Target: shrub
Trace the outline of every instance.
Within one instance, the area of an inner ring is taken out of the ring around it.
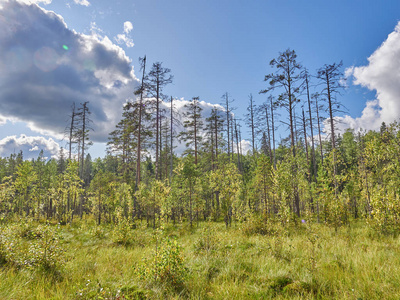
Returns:
[[[279,224],[270,219],[265,220],[263,217],[252,215],[247,220],[242,223],[241,228],[243,233],[248,236],[255,235],[264,235],[273,236],[283,230]]]
[[[179,245],[176,240],[167,239],[167,240],[163,242],[153,255],[151,260],[144,259],[144,265],[137,267],[136,271],[141,280],[153,283],[164,284],[167,288],[171,288],[174,290],[180,290],[184,288],[184,284],[189,270],[185,267],[182,255],[182,249]]]
[[[23,261],[20,254],[19,249],[21,249],[21,241],[15,233],[15,228],[9,226],[0,227],[0,264],[8,264],[18,266],[22,265]]]
[[[216,231],[209,228],[210,227],[206,227],[201,231],[200,236],[194,244],[194,249],[196,253],[202,252],[203,251],[207,253],[213,252],[214,251],[218,249],[220,243],[216,235]]]
[[[113,241],[114,243],[119,244],[125,245],[125,246],[132,243],[132,232],[133,223],[132,223],[130,218],[125,218],[122,213],[122,209],[117,209],[116,218],[117,223],[114,227],[112,235]]]
[[[64,252],[60,244],[61,235],[60,234],[57,227],[52,226],[48,224],[43,225],[39,225],[36,230],[38,234],[38,238],[32,241],[29,247],[29,251],[26,257],[25,264],[31,267],[38,267],[44,270],[56,270],[63,266],[65,262],[63,254]]]

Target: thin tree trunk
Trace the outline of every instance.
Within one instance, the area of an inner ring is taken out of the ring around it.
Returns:
[[[306,82],[307,96],[309,112],[310,124],[311,135],[312,153],[312,161],[314,173],[314,176],[316,179],[317,175],[317,168],[315,156],[315,148],[314,141],[313,126],[312,117],[311,104],[309,90],[308,75],[306,72]]]
[[[156,160],[155,173],[155,177],[157,180],[159,176],[158,172],[159,174],[159,117],[160,119],[159,112],[159,82],[157,79],[156,90]]]
[[[197,155],[197,104],[198,106],[197,100],[193,100],[194,102],[194,136],[195,154],[195,164],[197,165],[198,160]]]
[[[268,106],[265,106],[265,113],[267,125],[267,136],[268,150],[268,154],[270,157],[271,163],[273,159],[272,154],[271,147],[271,143],[270,128],[269,121]]]
[[[230,129],[229,120],[230,122],[229,113],[229,106],[228,93],[225,93],[226,102],[226,106],[227,122],[227,136],[228,142],[227,140],[228,150],[228,157],[230,161]]]
[[[323,150],[322,143],[321,130],[319,114],[318,99],[317,97],[315,98],[316,102],[316,107],[317,119],[318,131],[320,147],[321,162],[321,166],[323,163]]]
[[[306,130],[306,126],[304,110],[302,110],[303,129],[304,135],[304,140],[306,152],[307,164],[309,163],[309,155],[308,146]]]
[[[171,109],[170,122],[170,140],[171,144],[170,145],[171,149],[170,150],[171,154],[170,159],[170,181],[169,179],[170,185],[172,181],[173,165],[173,98],[171,95],[171,106],[170,111]]]
[[[274,117],[274,111],[273,106],[272,97],[270,98],[271,108],[271,121],[272,129],[273,147],[273,162],[274,168],[276,171],[276,162],[275,145],[275,134]]]
[[[136,191],[138,188],[140,183],[141,177],[141,145],[142,117],[143,101],[144,81],[145,74],[146,60],[146,55],[143,60],[143,71],[142,78],[140,95],[139,112],[138,136],[137,150],[137,154],[136,175],[136,187],[135,185]],[[136,203],[134,203],[134,208],[136,208]]]
[[[69,142],[69,160],[71,160],[72,154],[72,145],[73,135],[73,131],[75,124],[74,126],[75,112],[75,102],[73,102],[72,110],[71,123],[70,127]]]

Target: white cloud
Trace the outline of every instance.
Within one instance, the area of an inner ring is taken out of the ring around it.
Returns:
[[[7,120],[8,119],[0,115],[0,126],[4,125],[5,123],[6,125]]]
[[[251,153],[252,149],[251,142],[247,140],[241,140],[239,144],[239,147],[241,147],[242,154],[245,155],[250,151]],[[237,148],[235,145],[234,149],[234,153],[237,153]]]
[[[46,5],[51,4],[52,0],[18,0],[19,2],[27,4],[42,4]]]
[[[123,44],[127,46],[129,48],[133,47],[134,45],[132,38],[130,37],[130,33],[133,29],[133,26],[131,22],[127,21],[125,21],[123,27],[124,29],[122,34],[118,34],[114,39],[117,43],[121,45]]]
[[[124,23],[124,33],[128,34],[129,33],[133,30],[133,26],[131,22],[127,21],[125,22]]]
[[[129,48],[133,47],[134,45],[133,40],[130,38],[125,34],[119,34],[115,37],[115,41],[119,44],[124,44]]]
[[[130,60],[122,48],[112,43],[108,37],[102,35],[101,29],[88,35],[78,33],[69,29],[61,16],[34,5],[27,5],[23,3],[11,0],[4,3],[0,11],[0,70],[0,109],[2,116],[0,124],[5,122],[3,118],[26,122],[32,130],[59,138],[66,125],[72,102],[81,103],[89,101],[94,132],[90,132],[91,139],[96,142],[106,142],[109,134],[119,120],[122,112],[122,106],[126,99],[132,96],[132,92],[138,84]]]
[[[27,136],[22,134],[18,137],[14,135],[13,136],[9,136],[0,140],[0,157],[7,157],[13,153],[16,153],[22,150],[25,159],[37,158],[42,149],[44,153],[44,157],[52,158],[56,158],[59,154],[60,148],[59,144],[51,138],[46,139],[46,138],[38,136]]]
[[[74,0],[74,3],[79,5],[86,6],[86,7],[90,5],[90,2],[86,0]]]
[[[353,84],[365,87],[372,91],[376,91],[376,99],[367,102],[363,111],[361,117],[355,119],[349,116],[339,118],[343,124],[338,126],[349,127],[355,129],[378,130],[382,122],[389,123],[399,119],[400,113],[400,71],[400,21],[394,31],[388,35],[387,39],[382,44],[368,59],[368,65],[364,66],[348,68],[345,73],[346,77],[353,76],[354,79]]]

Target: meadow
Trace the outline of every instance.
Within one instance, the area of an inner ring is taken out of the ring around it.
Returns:
[[[199,222],[191,228],[188,223],[167,224],[157,229],[149,228],[146,223],[111,225],[97,225],[93,218],[87,217],[65,225],[35,221],[31,219],[16,220],[1,224],[0,249],[0,299],[400,299],[400,241],[398,236],[378,234],[363,223],[354,221],[336,230],[323,224],[313,223],[304,220],[288,227],[275,223],[254,219],[243,222],[234,222],[228,229],[223,222]]]

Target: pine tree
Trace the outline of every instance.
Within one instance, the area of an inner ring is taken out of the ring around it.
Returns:
[[[205,137],[203,144],[204,149],[211,154],[212,169],[216,169],[216,163],[218,160],[219,149],[221,149],[222,142],[222,136],[224,121],[221,111],[214,107],[211,111],[210,117],[206,118]]]
[[[248,113],[245,116],[246,125],[250,128],[251,137],[252,145],[252,155],[254,156],[256,152],[255,141],[256,137],[255,122],[255,107],[252,94],[250,94],[249,97],[249,101],[247,109]]]
[[[161,135],[160,125],[161,123],[161,111],[160,104],[162,97],[162,90],[167,84],[172,83],[173,77],[174,76],[170,75],[171,70],[163,67],[161,62],[157,62],[152,65],[152,69],[151,69],[146,77],[145,76],[146,87],[149,92],[155,99],[155,123],[156,127],[155,144],[156,151],[155,158],[155,173],[157,180],[161,175],[159,168],[159,154]]]
[[[261,91],[261,93],[266,93],[277,89],[282,91],[277,100],[278,105],[286,109],[289,115],[289,124],[291,147],[293,158],[296,158],[296,138],[295,134],[297,134],[295,128],[295,104],[300,100],[296,97],[299,93],[301,85],[301,74],[300,72],[301,66],[297,61],[297,56],[294,50],[287,49],[285,52],[279,54],[279,58],[273,59],[270,63],[271,67],[276,68],[277,72],[266,75],[264,81],[268,81],[270,86],[266,89]],[[300,217],[300,201],[297,186],[293,186],[294,190],[294,206],[296,214]],[[292,165],[292,173],[295,178],[297,171],[296,165]]]
[[[180,139],[185,142],[188,148],[186,152],[194,154],[194,163],[197,164],[198,160],[198,151],[202,138],[200,134],[203,127],[203,122],[201,114],[202,109],[199,103],[199,97],[193,97],[191,102],[185,105],[186,110],[183,116],[187,119],[183,123],[185,130],[179,134]]]

